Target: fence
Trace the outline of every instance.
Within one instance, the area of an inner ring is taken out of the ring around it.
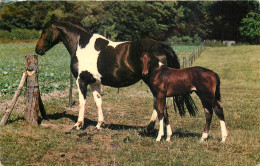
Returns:
[[[192,51],[192,52],[189,56],[185,57],[182,58],[180,62],[181,68],[184,68],[192,66],[195,61],[206,48],[205,44],[203,43],[199,46],[198,47],[198,48]]]

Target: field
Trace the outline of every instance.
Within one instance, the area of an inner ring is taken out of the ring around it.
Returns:
[[[220,75],[221,81],[222,102],[229,134],[226,143],[222,144],[219,120],[213,116],[209,139],[203,143],[199,142],[204,126],[205,120],[201,105],[197,97],[192,95],[200,111],[196,117],[187,116],[182,118],[173,111],[172,100],[168,100],[169,119],[173,130],[172,143],[167,143],[164,138],[160,143],[155,141],[158,130],[158,122],[153,133],[149,135],[142,135],[143,127],[147,125],[152,113],[152,96],[145,84],[141,82],[129,87],[120,89],[119,95],[116,88],[103,87],[103,108],[106,127],[100,131],[94,130],[97,119],[97,114],[92,94],[88,92],[87,108],[85,119],[86,129],[78,131],[70,130],[77,119],[78,102],[76,89],[72,97],[76,101],[76,105],[70,109],[66,107],[68,98],[68,91],[65,87],[63,91],[56,91],[55,88],[46,90],[47,94],[43,94],[42,97],[49,120],[42,120],[40,126],[33,126],[23,121],[24,99],[20,99],[19,103],[11,117],[11,121],[5,126],[0,128],[0,160],[3,165],[174,165],[178,166],[185,165],[235,165],[242,166],[246,165],[253,166],[260,164],[260,125],[259,121],[260,95],[260,70],[260,46],[236,46],[234,47],[223,47],[207,48],[196,61],[194,65],[199,65],[212,69]],[[69,56],[60,44],[43,57],[39,57],[42,66],[40,78],[40,82],[52,82],[51,77],[59,85],[63,82],[67,88],[69,74],[68,73]],[[10,50],[0,52],[0,68],[23,66],[25,53],[33,53],[33,46],[18,45],[4,45]],[[8,76],[13,70],[6,70],[1,73],[1,84],[8,82],[8,78],[16,76]],[[0,116],[3,108],[10,98],[7,93],[0,97],[2,100]],[[46,64],[54,62],[61,63],[55,67]],[[64,70],[57,70],[61,65]]]

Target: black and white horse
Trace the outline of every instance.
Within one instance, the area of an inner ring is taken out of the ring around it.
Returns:
[[[132,41],[120,42],[113,42],[98,34],[92,34],[88,32],[80,25],[71,23],[71,22],[59,20],[53,15],[50,21],[46,23],[42,31],[42,33],[35,50],[37,54],[43,55],[52,47],[62,41],[71,56],[71,65],[70,63],[71,70],[76,80],[79,93],[79,101],[80,103],[79,114],[77,122],[74,126],[77,130],[84,126],[84,112],[87,93],[87,86],[90,85],[97,108],[98,112],[98,123],[96,127],[100,129],[104,119],[101,104],[102,106],[101,93],[101,84],[113,87],[124,87],[137,83],[142,77],[142,71],[140,57],[142,50],[148,50],[152,47],[154,51],[149,54],[156,57],[160,63],[167,65],[174,68],[180,68],[178,57],[170,47],[166,45],[151,39],[144,39]],[[177,106],[183,105],[186,98],[190,103],[190,105],[194,104],[190,96],[175,96]],[[149,129],[153,128],[157,117],[157,113],[156,111],[157,107],[154,103],[154,111],[149,124],[147,128]]]

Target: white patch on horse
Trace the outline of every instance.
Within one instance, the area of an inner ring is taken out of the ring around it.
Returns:
[[[117,42],[109,41],[108,47],[109,46],[115,47],[114,48],[120,44],[124,43],[126,42]],[[107,40],[107,39],[106,38],[106,40]]]
[[[196,91],[197,90],[196,87],[191,87],[191,91]]]
[[[156,121],[157,117],[157,112],[154,108],[150,121],[151,122],[152,122]]]
[[[220,121],[222,136],[222,141],[220,142],[225,142],[226,139],[228,134],[227,131],[225,123],[225,121],[221,120]]]
[[[159,63],[159,67],[163,66],[164,64],[163,63],[159,61],[158,65]]]
[[[164,134],[164,118],[162,118],[159,122],[160,126],[159,127],[159,132],[157,137],[156,140],[158,143],[161,139],[161,138]]]
[[[208,133],[204,132],[203,132],[200,142],[204,142],[208,137]]]
[[[95,43],[98,38],[101,38],[109,41],[108,46],[111,46],[115,48],[118,45],[123,43],[125,42],[116,42],[110,41],[103,36],[98,34],[93,34],[85,48],[81,48],[78,44],[76,55],[77,56],[79,65],[77,66],[79,67],[78,72],[79,74],[84,71],[88,71],[89,73],[93,75],[93,77],[98,81],[96,82],[100,82],[101,80],[102,75],[98,72],[98,69],[97,62],[100,51],[97,51],[95,48]]]
[[[85,109],[86,99],[85,101],[84,96],[81,91],[79,87],[79,80],[78,78],[76,82],[77,84],[79,95],[79,114],[77,122],[74,126],[74,128],[76,128],[78,130],[84,126],[84,119]]]
[[[96,39],[102,37],[101,35],[95,34],[90,38],[90,39],[88,44],[87,44],[85,48],[81,48],[78,44],[78,46],[77,50],[76,55],[78,59],[78,71],[79,75],[82,71],[87,71],[92,74],[94,78],[98,81],[101,81],[101,75],[98,71],[97,65],[97,61],[99,54],[100,51],[97,51],[94,46],[95,46],[95,43]]]
[[[170,141],[172,134],[172,130],[170,124],[168,124],[167,126],[166,124],[167,133],[167,137],[166,141],[170,142]]]
[[[103,124],[104,120],[102,109],[102,105],[101,92],[101,84],[95,83],[97,84],[92,84],[90,85],[96,105],[98,113],[98,123],[96,127],[98,128],[96,129],[101,129],[101,125]]]

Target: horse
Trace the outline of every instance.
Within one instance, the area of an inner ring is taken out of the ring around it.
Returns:
[[[176,68],[180,68],[179,60],[177,56],[170,46],[148,38],[131,41],[117,42],[112,41],[99,34],[91,34],[81,24],[73,23],[70,21],[64,20],[60,20],[53,14],[51,18],[44,26],[42,30],[42,33],[36,45],[35,52],[40,55],[44,55],[46,51],[47,51],[60,42],[64,44],[71,57],[70,66],[72,74],[76,78],[76,82],[79,94],[79,114],[78,119],[73,128],[80,130],[84,125],[84,116],[88,84],[90,85],[98,112],[98,122],[96,126],[97,129],[101,129],[101,127],[104,122],[102,107],[101,90],[101,85],[103,85],[117,88],[130,86],[142,79],[141,66],[139,59],[142,50],[151,47],[155,48],[153,52],[155,57],[163,64]],[[195,108],[194,102],[190,96],[175,96],[175,101],[178,107],[183,107],[183,103],[181,101],[185,100],[189,101],[190,108],[189,112],[194,112]],[[154,102],[154,109],[149,124],[145,129],[148,131],[153,128],[157,117],[156,107],[156,102]]]
[[[160,141],[162,136],[164,135],[164,124],[166,125],[167,135],[166,141],[170,141],[172,131],[169,123],[167,110],[166,107],[166,98],[171,97],[175,95],[182,95],[189,94],[195,92],[198,96],[203,106],[205,114],[206,120],[206,124],[201,138],[201,142],[205,141],[208,137],[210,125],[212,119],[213,109],[220,121],[222,136],[222,142],[225,142],[227,135],[227,131],[224,119],[223,107],[218,103],[221,99],[220,88],[220,79],[217,73],[216,73],[211,70],[201,67],[193,67],[181,69],[174,69],[166,66],[162,64],[156,59],[151,56],[147,52],[143,52],[140,59],[142,63],[142,75],[147,77],[145,81],[149,87],[153,95],[157,98],[157,102],[158,108],[157,110],[159,122],[160,123],[159,132],[156,141]]]

